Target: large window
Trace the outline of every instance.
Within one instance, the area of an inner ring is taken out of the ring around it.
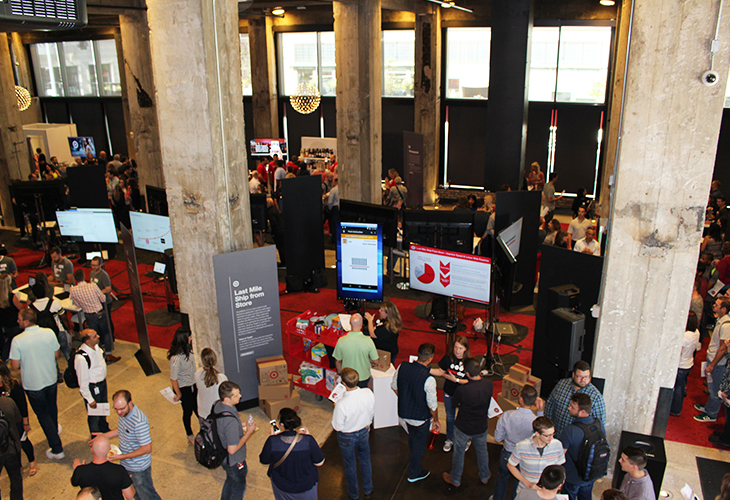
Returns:
[[[490,59],[491,28],[447,28],[447,58],[446,65],[447,71],[446,98],[473,98],[484,99],[488,98]]]
[[[529,88],[529,101],[605,103],[606,84],[612,33],[612,27],[596,26],[565,26],[561,27],[533,27]]]
[[[279,33],[280,91],[282,95],[293,95],[299,85],[304,83],[314,85],[322,95],[326,95],[320,78],[318,48],[320,34],[316,32],[303,32],[299,33]],[[335,95],[333,90],[329,95]],[[334,68],[334,59],[331,64]]]
[[[415,42],[415,30],[390,30],[382,32],[382,65],[383,69],[382,82],[382,96],[387,97],[413,97],[414,93]]]
[[[242,83],[242,94],[248,96],[252,95],[252,84],[251,69],[250,54],[249,37],[247,33],[239,34],[240,42],[241,61]]]
[[[82,41],[34,44],[30,47],[36,79],[38,95],[42,97],[85,96],[108,96],[121,95],[121,86],[115,40],[103,40],[93,41]]]

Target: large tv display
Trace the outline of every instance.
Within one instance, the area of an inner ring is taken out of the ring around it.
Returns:
[[[383,243],[385,247],[397,248],[398,208],[367,203],[344,199],[340,199],[339,211],[341,221],[360,222],[364,222],[382,225],[383,235]]]
[[[108,208],[80,208],[64,211],[56,211],[56,216],[59,230],[62,236],[71,238],[75,241],[89,243],[118,243],[118,237],[117,230],[113,215],[112,210]]]
[[[383,297],[383,256],[382,229],[380,225],[368,223],[341,222],[339,237],[337,241],[337,292],[339,300],[351,299],[366,300],[380,302]]]
[[[84,136],[80,137],[68,137],[70,150],[73,157],[81,157],[86,158],[88,153],[91,153],[93,157],[96,157],[96,151],[93,137]]]
[[[447,210],[408,210],[403,213],[404,243],[413,243],[424,246],[465,253],[471,253],[473,246],[473,225],[474,217],[473,213]]]
[[[156,252],[163,253],[168,249],[173,249],[173,243],[169,217],[138,212],[130,212],[130,216],[133,236],[134,245],[136,248]]]
[[[279,155],[280,160],[283,156],[287,156],[287,150],[286,139],[254,139],[250,141],[250,152],[251,156],[272,156],[275,154]]]

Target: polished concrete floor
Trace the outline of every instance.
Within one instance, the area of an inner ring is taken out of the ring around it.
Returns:
[[[153,478],[157,489],[163,499],[214,499],[219,497],[225,475],[222,469],[209,471],[196,463],[191,445],[187,442],[181,421],[181,408],[170,404],[158,392],[169,385],[168,366],[164,350],[153,348],[153,355],[163,373],[146,377],[133,357],[136,347],[132,344],[118,341],[117,352],[124,359],[109,366],[108,381],[110,394],[119,389],[131,390],[134,402],[148,415],[153,443]],[[468,453],[462,493],[449,490],[441,479],[441,473],[450,469],[450,454],[443,453],[438,447],[426,453],[423,466],[431,469],[432,475],[420,483],[410,484],[405,479],[408,451],[405,433],[398,427],[374,431],[372,439],[376,499],[397,499],[445,497],[487,498],[494,488],[494,478],[486,487],[478,484],[472,449]],[[59,386],[58,400],[59,414],[66,458],[59,461],[49,461],[45,456],[46,440],[32,412],[30,438],[34,444],[39,468],[38,475],[29,478],[26,457],[22,457],[25,499],[74,499],[76,490],[70,483],[73,459],[91,460],[91,454],[87,445],[88,431],[83,403],[78,391]],[[347,499],[340,456],[333,435],[328,444],[332,406],[328,400],[317,402],[312,394],[302,391],[301,416],[304,424],[325,449],[327,461],[320,471],[320,499]],[[673,498],[681,498],[680,490],[687,482],[701,498],[702,494],[694,457],[699,456],[730,462],[730,451],[666,442],[668,465],[663,487]],[[258,463],[258,454],[268,434],[268,418],[258,407],[241,413],[243,418],[252,413],[261,430],[254,435],[248,445],[249,476],[246,498],[257,499],[273,498],[265,467]],[[9,492],[9,483],[6,472],[0,475],[0,489],[7,499]],[[611,483],[607,478],[595,485],[594,494],[598,495]],[[499,446],[490,445],[491,462],[497,457]],[[116,415],[111,415],[109,424],[116,428]],[[496,464],[492,463],[493,478],[496,471]]]

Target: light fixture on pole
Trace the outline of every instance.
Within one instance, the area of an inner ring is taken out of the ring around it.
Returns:
[[[299,84],[294,94],[290,96],[290,102],[294,110],[295,110],[301,114],[310,114],[318,108],[321,100],[321,95],[317,88],[313,84],[303,82]]]
[[[18,107],[20,111],[24,111],[29,108],[32,102],[31,96],[28,90],[23,87],[15,85],[15,89],[17,102]]]

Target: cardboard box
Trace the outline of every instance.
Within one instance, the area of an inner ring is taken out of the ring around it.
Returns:
[[[384,372],[388,371],[391,363],[391,356],[390,352],[381,350],[377,350],[379,358],[376,365],[372,365],[372,368],[379,371]]]
[[[497,401],[503,412],[505,412],[516,409],[519,407],[518,403],[507,399],[500,394],[498,397]],[[497,420],[496,419],[491,420]]]
[[[513,402],[517,404],[524,383],[518,381],[514,379],[510,376],[505,376],[502,381],[502,390],[501,394],[504,398]]]
[[[266,386],[287,383],[287,363],[283,356],[279,355],[280,356],[274,356],[256,359],[257,367],[257,374],[260,385]]]
[[[531,369],[523,365],[515,364],[510,369],[508,376],[513,380],[518,381],[523,386],[528,380],[531,374]]]
[[[497,424],[503,413],[500,413],[500,414],[492,418],[488,419],[488,434],[494,437],[494,435],[496,428]],[[498,403],[499,405],[499,400]],[[500,406],[501,408],[501,403]]]
[[[290,408],[298,412],[300,409],[300,397],[298,391],[293,391],[288,399],[275,401],[270,401],[259,399],[260,407],[268,416],[271,420],[277,418],[279,413],[282,408]]]
[[[267,385],[259,385],[258,392],[258,398],[271,401],[289,399],[293,389],[293,376],[289,373],[287,382],[283,384]]]
[[[526,383],[535,387],[537,391],[538,397],[540,396],[541,386],[541,379],[537,377],[532,376],[531,375]]]

